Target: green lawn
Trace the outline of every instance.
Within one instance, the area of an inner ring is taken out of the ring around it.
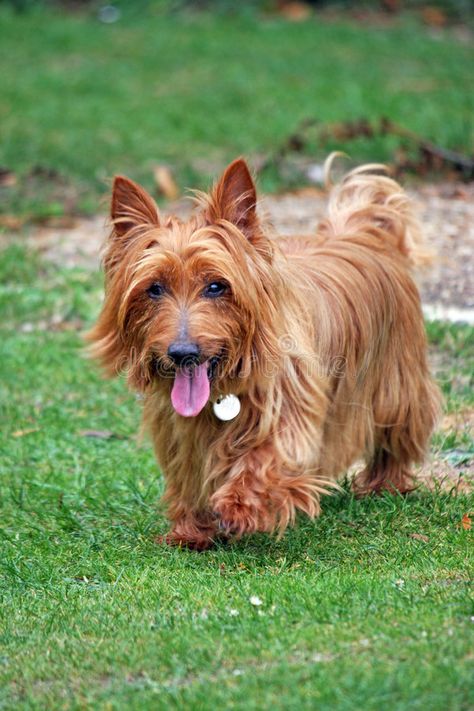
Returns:
[[[260,535],[202,554],[158,546],[154,539],[168,528],[157,502],[163,485],[148,443],[136,442],[140,408],[121,381],[103,383],[94,366],[82,357],[78,327],[88,325],[100,306],[101,275],[46,266],[15,245],[0,254],[1,366],[0,555],[0,709],[262,709],[393,710],[469,711],[474,705],[472,641],[474,622],[470,583],[473,559],[472,533],[461,526],[462,516],[474,512],[473,494],[422,490],[410,496],[356,500],[348,490],[325,500],[322,518],[313,522],[303,519],[279,541]],[[449,412],[462,412],[473,405],[472,384],[474,329],[429,324],[430,338],[438,361]],[[454,453],[472,459],[473,444],[465,430],[438,433],[434,445],[439,462]],[[109,439],[85,437],[84,430],[114,433]]]
[[[163,162],[171,164],[182,187],[202,185],[227,161],[242,153],[249,155],[272,153],[305,117],[331,122],[364,117],[375,121],[384,115],[444,146],[469,152],[474,146],[474,93],[472,44],[455,40],[453,33],[435,36],[412,20],[400,19],[387,28],[314,17],[302,23],[289,23],[279,17],[260,17],[256,14],[188,14],[162,15],[128,10],[119,22],[107,26],[88,14],[33,10],[19,15],[0,4],[0,60],[2,71],[0,102],[0,165],[16,172],[17,184],[2,191],[2,211],[41,215],[80,210],[96,211],[99,197],[113,173],[124,172],[152,187],[152,165]],[[355,159],[389,160],[401,140],[389,137],[370,141],[359,139],[347,145],[334,142],[317,150],[319,160],[332,148],[346,148]],[[270,172],[263,176],[264,189],[276,188],[279,178]]]

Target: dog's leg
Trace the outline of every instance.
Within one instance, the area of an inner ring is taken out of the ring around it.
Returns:
[[[439,413],[439,391],[423,370],[412,384],[403,380],[397,398],[393,403],[383,399],[375,403],[374,418],[376,423],[374,441],[374,450],[372,456],[367,459],[367,467],[355,478],[354,490],[361,495],[386,491],[406,493],[416,488],[412,471],[412,465],[423,460],[429,444],[429,440]]]
[[[360,496],[387,491],[403,493],[407,493],[411,491],[415,488],[413,476],[409,463],[397,460],[391,453],[384,449],[380,449],[375,453],[373,458],[368,464],[366,468],[358,474],[354,482],[354,491]]]
[[[412,465],[423,460],[438,413],[439,404],[438,391],[429,381],[423,388],[418,399],[407,397],[405,401],[413,403],[409,410],[392,415],[392,421],[403,423],[386,426],[378,425],[375,432],[375,446],[373,455],[368,459],[366,468],[357,476],[354,485],[355,491],[361,495],[381,492],[385,490],[394,492],[407,493],[416,487],[412,470]]]
[[[214,521],[208,514],[202,513],[189,512],[176,519],[172,520],[172,527],[170,532],[164,536],[160,537],[159,542],[165,544],[185,547],[193,550],[200,551],[206,550],[214,544],[216,536],[216,526]]]
[[[206,550],[214,544],[217,531],[215,519],[207,510],[194,508],[197,502],[186,496],[181,488],[168,482],[163,501],[167,507],[167,514],[171,524],[171,529],[169,533],[159,538],[159,542],[171,545],[186,547],[193,550]]]
[[[239,537],[246,533],[263,532],[271,532],[277,528],[281,533],[294,518],[297,510],[301,510],[311,517],[318,515],[320,510],[318,482],[314,475],[281,471],[270,448],[261,447],[251,451],[238,461],[223,484],[217,489],[211,498],[210,504],[212,510],[219,520],[221,529],[225,532]]]

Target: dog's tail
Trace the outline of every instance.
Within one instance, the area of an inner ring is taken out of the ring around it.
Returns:
[[[329,237],[343,238],[363,233],[372,234],[378,238],[389,240],[408,260],[411,265],[418,266],[431,262],[432,254],[426,246],[421,225],[416,215],[412,201],[396,181],[387,176],[388,167],[377,164],[368,164],[359,167],[348,173],[338,185],[332,187],[328,208],[328,217],[320,226],[318,232]],[[336,153],[329,156],[325,165],[326,183],[330,183],[328,177]]]

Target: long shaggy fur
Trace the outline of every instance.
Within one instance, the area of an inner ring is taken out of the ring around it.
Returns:
[[[125,178],[116,178],[112,203],[113,228],[105,250],[106,296],[102,312],[89,336],[93,351],[110,375],[126,370],[130,385],[145,394],[144,420],[166,479],[165,501],[172,527],[166,541],[203,550],[221,533],[237,535],[258,531],[284,530],[299,510],[314,518],[320,511],[320,499],[354,461],[363,458],[367,465],[356,481],[358,492],[406,491],[412,488],[411,464],[422,460],[439,410],[439,393],[429,374],[426,359],[426,344],[420,299],[410,271],[424,258],[423,238],[409,199],[396,182],[367,166],[353,171],[331,193],[327,216],[313,238],[274,238],[257,217],[255,188],[245,162],[240,159],[231,164],[210,195],[199,197],[199,208],[190,220],[162,219],[154,203],[144,190]],[[211,400],[196,417],[181,417],[172,407],[170,397],[174,370],[166,352],[184,325],[191,341],[197,343],[204,358],[218,358],[218,367],[211,383]],[[212,412],[211,401],[228,392],[241,398],[240,416],[229,422],[220,422]],[[204,285],[215,280],[229,285],[224,297],[213,300],[202,298]],[[155,281],[167,286],[160,302],[150,300],[146,289]]]

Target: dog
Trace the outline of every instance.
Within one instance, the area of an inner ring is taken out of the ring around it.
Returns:
[[[440,395],[427,366],[427,347],[420,297],[411,272],[423,254],[423,237],[409,198],[396,182],[381,172],[381,166],[365,166],[351,171],[331,193],[326,217],[313,237],[276,237],[257,211],[256,187],[244,158],[232,162],[209,194],[197,193],[197,208],[188,221],[162,216],[150,195],[137,184],[120,175],[114,179],[111,207],[112,229],[104,250],[105,298],[99,318],[88,336],[93,353],[111,376],[125,371],[131,387],[144,395],[144,425],[149,432],[166,482],[164,497],[172,530],[162,541],[203,551],[221,536],[238,537],[255,532],[283,532],[300,511],[313,518],[320,513],[320,499],[356,460],[366,464],[354,482],[358,493],[407,492],[413,488],[412,464],[423,460],[440,408]]]

